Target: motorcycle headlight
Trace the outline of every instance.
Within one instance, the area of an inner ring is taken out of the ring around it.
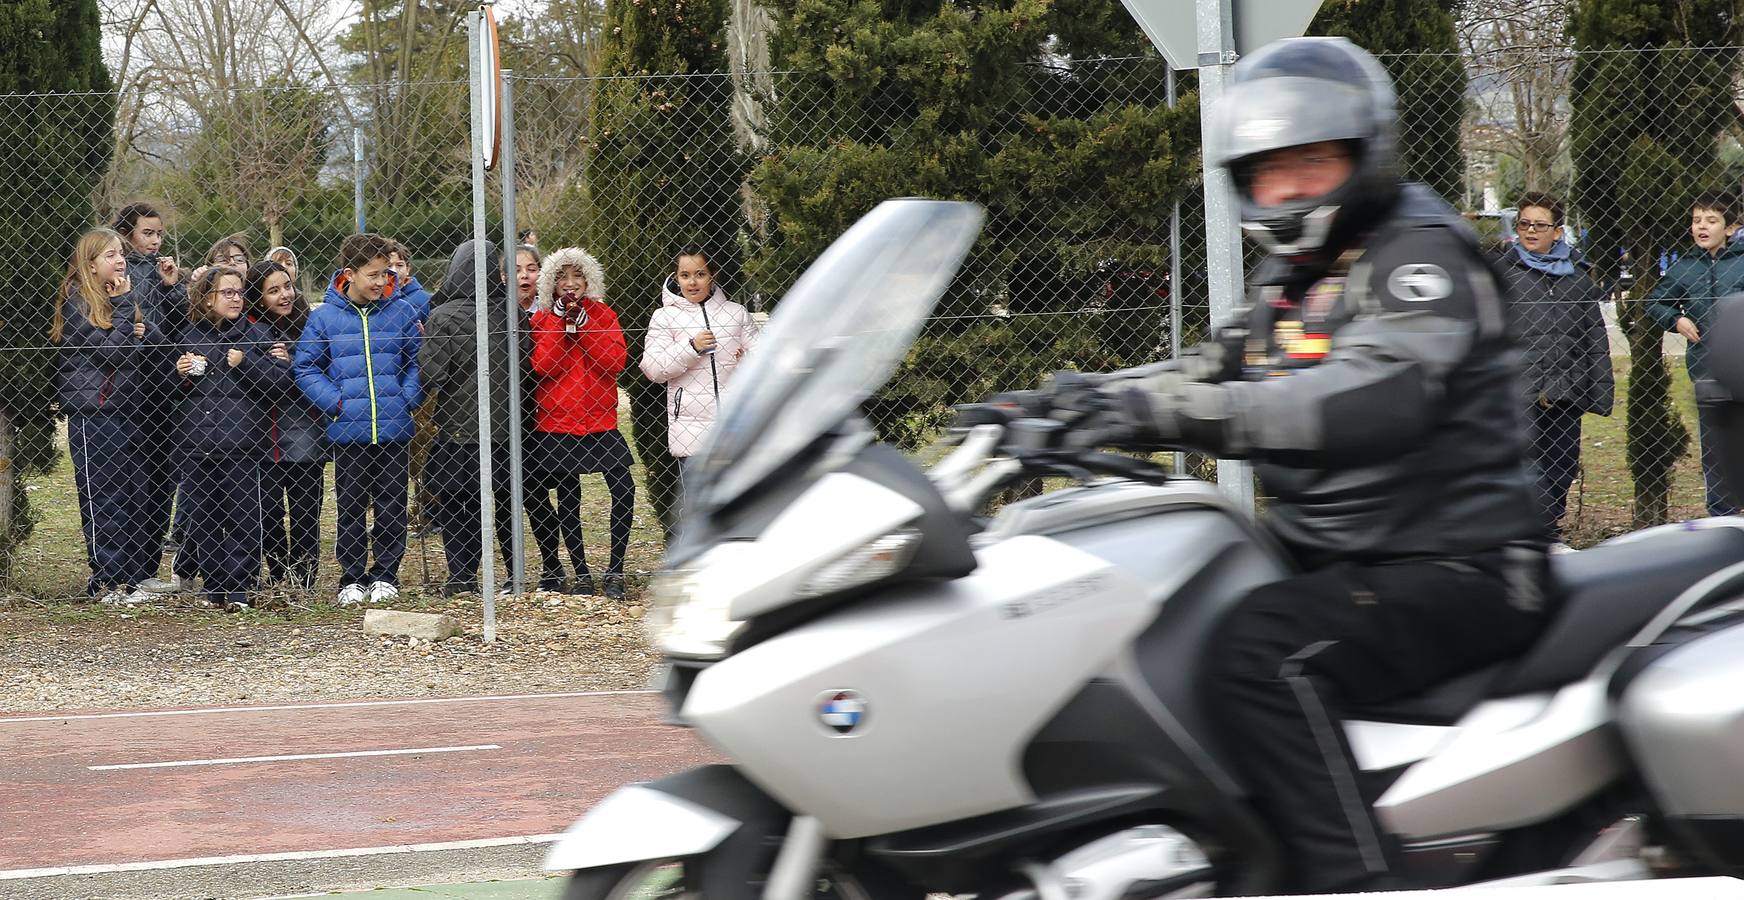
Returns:
[[[921,544],[921,534],[917,529],[904,528],[882,536],[822,567],[807,580],[794,595],[802,600],[846,590],[894,575],[906,568],[913,559]]]
[[[699,583],[696,570],[682,569],[662,573],[655,578],[653,585],[653,605],[643,624],[650,643],[668,655],[701,659],[717,659],[726,654],[729,643],[745,626],[744,622],[733,620],[728,616],[732,597],[728,592],[707,590]]]

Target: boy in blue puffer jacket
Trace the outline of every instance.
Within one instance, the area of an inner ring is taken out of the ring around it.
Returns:
[[[421,334],[411,304],[396,298],[396,280],[388,265],[393,243],[381,235],[365,233],[350,236],[340,245],[339,269],[328,286],[323,305],[313,310],[297,344],[295,370],[297,384],[309,401],[328,417],[327,436],[333,446],[337,531],[335,553],[343,576],[338,604],[382,603],[398,595],[398,569],[405,550],[410,442],[416,429],[412,413],[422,400],[417,361]],[[373,529],[366,524],[366,514],[374,508]]]

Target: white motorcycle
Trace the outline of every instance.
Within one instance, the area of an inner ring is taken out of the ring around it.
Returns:
[[[1201,702],[1202,653],[1219,618],[1250,589],[1290,574],[1271,538],[1214,488],[1127,456],[1099,452],[1056,422],[1021,419],[977,425],[930,471],[876,440],[856,411],[893,373],[978,234],[983,213],[970,204],[903,199],[882,204],[827,250],[787,296],[727,399],[709,445],[686,472],[686,519],[659,578],[650,634],[670,662],[663,687],[675,716],[733,761],[618,790],[593,809],[550,850],[547,869],[574,871],[567,898],[915,898],[939,892],[1011,900],[1104,900],[1265,893],[1278,887],[1277,841],[1226,764]],[[1716,519],[1640,532],[1552,562],[1562,604],[1541,641],[1523,658],[1471,673],[1417,697],[1354,713],[1345,726],[1383,823],[1402,843],[1411,875],[1427,884],[1616,880],[1744,869],[1744,532],[1744,519]],[[981,514],[990,497],[1017,481],[1063,474],[1078,484]]]

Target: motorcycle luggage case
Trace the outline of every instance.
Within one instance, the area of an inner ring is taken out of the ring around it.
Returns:
[[[1650,645],[1632,650],[1613,675],[1609,687],[1622,737],[1668,825],[1684,848],[1718,870],[1744,875],[1744,604],[1736,601],[1685,618]]]

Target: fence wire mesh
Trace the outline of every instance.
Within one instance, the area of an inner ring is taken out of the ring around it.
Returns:
[[[22,597],[139,603],[371,602],[478,589],[480,440],[470,198],[465,83],[434,82],[365,87],[338,97],[299,87],[232,90],[195,101],[121,105],[110,95],[0,96],[0,128],[17,140],[4,154],[18,199],[0,318],[1,587]],[[663,550],[679,473],[768,315],[812,258],[878,200],[907,194],[975,200],[988,208],[988,227],[902,367],[865,407],[883,439],[913,451],[940,435],[955,403],[1034,383],[1055,368],[1103,370],[1162,358],[1208,331],[1196,100],[1187,74],[1174,106],[1165,64],[1149,59],[1042,60],[1006,80],[995,104],[921,115],[912,98],[798,72],[590,79],[513,78],[517,247],[487,299],[489,426],[503,574],[519,533],[529,588],[639,592]],[[1713,473],[1705,479],[1689,373],[1701,374],[1701,333],[1712,297],[1744,288],[1744,255],[1726,243],[1737,204],[1716,196],[1717,225],[1690,217],[1696,197],[1741,183],[1736,49],[1673,49],[1577,54],[1552,41],[1541,48],[1496,26],[1470,28],[1463,54],[1386,57],[1398,81],[1404,166],[1468,214],[1511,286],[1528,369],[1520,404],[1532,427],[1532,456],[1564,540],[1581,547],[1628,528],[1726,509]],[[102,238],[80,242],[86,228],[121,225],[127,284]],[[491,241],[502,242],[501,191],[493,174],[488,199]],[[348,243],[360,219],[388,244]],[[1556,239],[1575,249],[1573,268],[1556,261]]]

